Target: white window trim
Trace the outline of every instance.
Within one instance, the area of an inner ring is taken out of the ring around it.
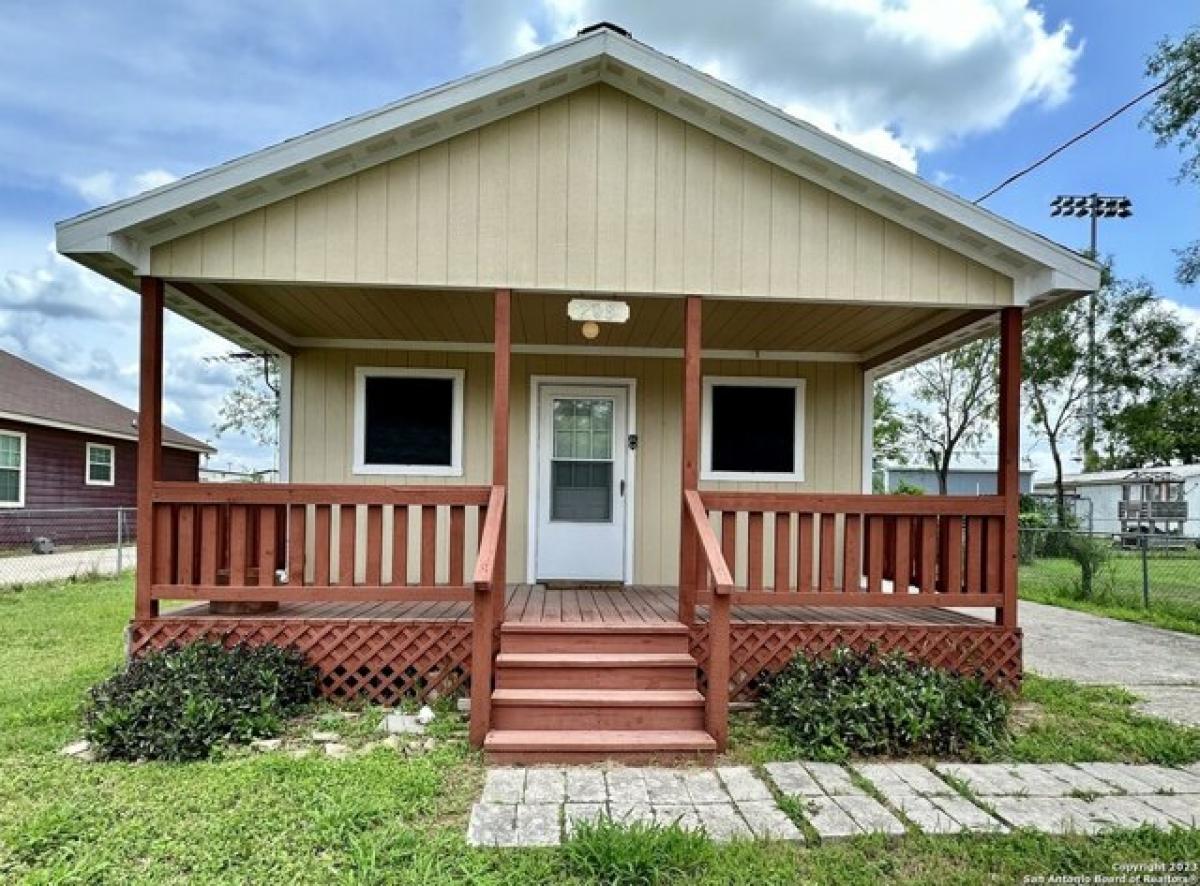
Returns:
[[[804,482],[804,419],[806,399],[806,379],[799,378],[732,376],[705,376],[702,381],[701,438],[701,479],[714,481],[731,480],[747,482]],[[796,398],[793,461],[796,470],[790,472],[767,472],[717,471],[712,469],[712,393],[714,385],[729,386],[791,388]]]
[[[18,472],[18,498],[15,502],[5,501],[0,501],[0,508],[23,508],[25,504],[27,463],[28,463],[27,440],[25,432],[6,430],[0,430],[0,436],[14,437],[20,439],[20,449],[21,457]]]
[[[115,446],[109,444],[87,441],[85,445],[85,485],[92,486],[114,486],[116,469]],[[110,478],[106,481],[93,479],[91,475],[92,460],[91,455],[93,449],[105,449],[109,451],[110,457]]]
[[[380,367],[358,366],[355,371],[354,410],[353,473],[357,475],[390,475],[456,477],[463,476],[462,458],[464,413],[464,369],[433,369],[398,367]],[[448,379],[452,381],[452,416],[451,463],[447,465],[401,465],[369,464],[365,462],[365,382],[368,377],[398,377]]]

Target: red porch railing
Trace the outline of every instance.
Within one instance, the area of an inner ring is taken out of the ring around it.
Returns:
[[[998,613],[1015,611],[1015,582],[1005,581],[1007,501],[1005,497],[934,497],[704,492],[689,490],[684,492],[685,530],[696,564],[683,572],[691,587],[681,587],[681,594],[709,607],[709,673],[705,721],[720,750],[726,746],[730,645],[730,605],[911,607],[916,606],[994,606]]]
[[[152,498],[151,599],[192,599],[222,602],[443,601],[472,601],[474,591],[465,578],[470,570],[466,532],[469,512],[475,511],[477,525],[482,533],[493,489],[486,486],[407,487],[356,485],[155,483]],[[391,510],[390,533],[384,538],[384,509]],[[417,552],[410,568],[410,550]]]
[[[1001,496],[890,496],[705,492],[696,494],[715,536],[719,526],[720,551],[735,586],[734,603],[761,605],[906,606],[1005,606],[1003,582],[1005,501]],[[712,598],[701,593],[700,603]]]
[[[148,546],[151,600],[194,599],[215,602],[454,601],[473,603],[471,741],[480,745],[490,723],[491,680],[496,630],[504,620],[506,497],[505,486],[396,487],[392,486],[287,484],[273,485],[170,483],[154,483],[152,503],[153,544]],[[478,528],[478,545],[472,565],[466,531],[472,516]]]
[[[714,532],[699,493],[688,489],[684,494],[684,509],[695,543],[694,548],[697,555],[697,575],[707,587],[711,587],[709,629],[710,646],[708,686],[705,698],[705,712],[706,728],[716,743],[718,751],[725,751],[728,738],[728,707],[730,658],[730,594],[733,589],[733,579]]]
[[[504,486],[495,486],[491,490],[485,519],[481,523],[481,539],[474,573],[470,742],[479,747],[486,736],[491,720],[490,714],[496,630],[504,617],[504,601],[506,590],[505,568],[506,490]]]

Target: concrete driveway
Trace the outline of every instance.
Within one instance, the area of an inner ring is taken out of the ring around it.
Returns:
[[[1026,669],[1042,675],[1069,679],[1082,683],[1120,685],[1141,698],[1138,707],[1146,713],[1184,724],[1200,726],[1200,636],[1102,617],[1052,606],[1022,601],[1019,606],[1019,621],[1024,631],[1024,661]]]
[[[76,550],[64,549],[46,555],[30,554],[0,557],[0,587],[63,580],[91,574],[116,575],[119,561],[121,570],[128,570],[136,564],[136,545],[129,544],[121,550],[119,560],[117,547]]]

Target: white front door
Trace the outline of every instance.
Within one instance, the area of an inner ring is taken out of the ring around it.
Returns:
[[[627,504],[631,491],[628,487],[628,389],[622,386],[546,384],[538,387],[538,415],[536,441],[537,488],[535,530],[535,579],[544,580],[622,581],[625,577]]]

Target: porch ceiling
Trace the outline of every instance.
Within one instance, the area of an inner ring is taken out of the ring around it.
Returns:
[[[386,341],[485,343],[492,340],[492,298],[489,292],[443,290],[423,291],[377,287],[338,287],[267,284],[224,284],[221,288],[233,306],[276,327],[298,347],[327,346],[360,341],[365,345]],[[924,333],[974,317],[979,312],[927,307],[705,299],[703,347],[717,350],[815,352],[865,357],[922,337]],[[623,324],[601,324],[600,336],[589,344],[566,315],[570,294],[513,293],[513,343],[517,344],[655,348],[683,348],[683,299],[616,296],[630,305],[630,320]]]

